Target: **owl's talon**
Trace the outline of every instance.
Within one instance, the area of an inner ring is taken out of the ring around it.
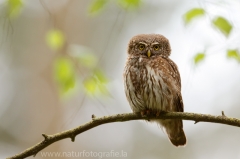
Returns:
[[[156,112],[156,117],[159,117],[161,112],[159,111]]]
[[[149,109],[146,110],[146,115],[150,115],[152,111]]]
[[[147,113],[145,111],[141,111],[141,116],[143,116]]]
[[[142,116],[146,116],[144,115],[148,116],[151,115],[152,111],[149,109],[145,109],[147,110],[143,110],[140,112]]]

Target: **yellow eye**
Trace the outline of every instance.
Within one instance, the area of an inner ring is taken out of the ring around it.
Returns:
[[[160,46],[159,45],[154,45],[153,47],[155,51],[156,49],[156,51],[160,49]]]
[[[143,44],[139,44],[138,49],[141,50],[145,49],[145,45]]]

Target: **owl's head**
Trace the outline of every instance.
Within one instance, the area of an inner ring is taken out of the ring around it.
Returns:
[[[134,36],[130,41],[128,47],[128,54],[133,56],[148,57],[148,58],[156,56],[161,56],[165,58],[166,58],[170,55],[171,51],[171,48],[168,39],[163,36],[164,35],[156,34],[141,34]]]

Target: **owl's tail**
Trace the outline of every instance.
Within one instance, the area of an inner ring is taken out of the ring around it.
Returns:
[[[162,125],[166,132],[169,138],[169,139],[173,145],[178,146],[184,146],[186,143],[186,138],[185,134],[183,130],[183,127],[182,120],[171,120],[167,119],[169,120],[161,120],[157,122],[160,123]]]

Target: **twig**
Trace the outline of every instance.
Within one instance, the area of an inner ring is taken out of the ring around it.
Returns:
[[[227,116],[225,114],[223,110],[222,112],[222,116],[225,117]]]
[[[138,120],[159,119],[175,119],[192,120],[197,122],[207,122],[224,124],[234,126],[240,127],[240,119],[232,118],[230,118],[224,115],[224,112],[222,115],[218,116],[209,115],[205,114],[190,113],[174,112],[165,112],[167,113],[162,113],[158,116],[143,116],[140,114],[129,113],[125,114],[118,114],[110,116],[106,116],[98,118],[95,118],[89,122],[76,128],[72,129],[66,131],[51,135],[42,134],[44,138],[44,140],[31,147],[24,151],[14,156],[7,158],[10,159],[20,159],[35,155],[40,151],[48,146],[53,143],[66,138],[70,138],[74,143],[75,136],[100,125],[115,122],[122,122],[134,120]]]

